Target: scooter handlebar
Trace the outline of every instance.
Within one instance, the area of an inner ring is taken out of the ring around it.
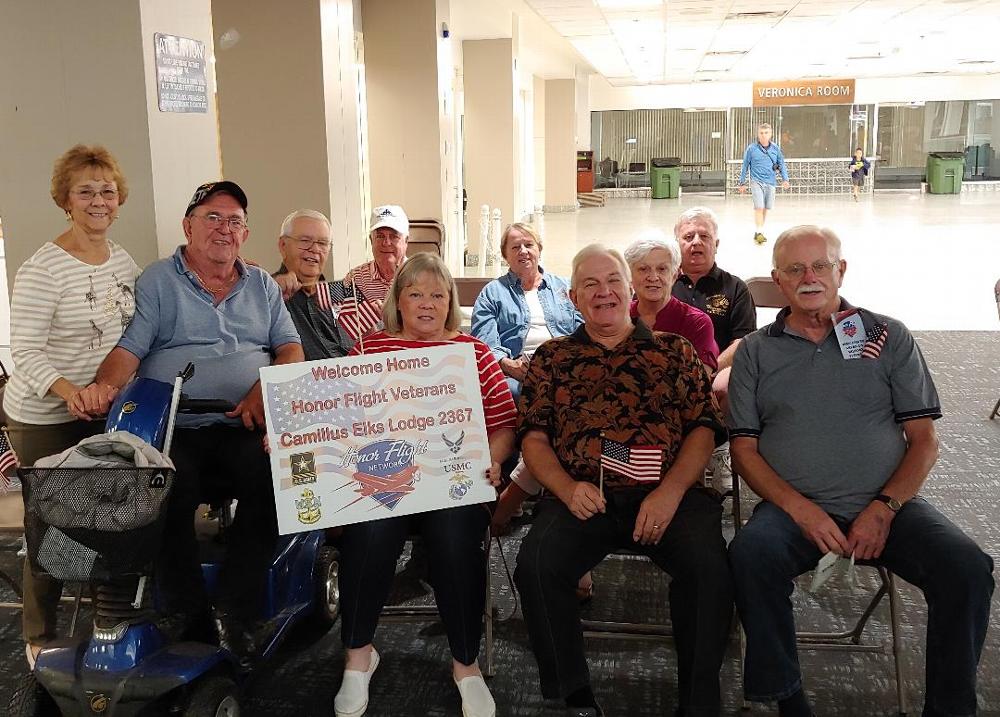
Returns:
[[[229,401],[218,399],[194,399],[182,397],[179,404],[178,411],[185,414],[202,414],[225,413],[233,411],[236,405]]]

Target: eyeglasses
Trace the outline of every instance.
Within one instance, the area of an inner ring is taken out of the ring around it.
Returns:
[[[87,202],[93,201],[94,198],[99,194],[105,201],[110,202],[115,200],[119,197],[119,193],[117,189],[106,189],[98,191],[91,189],[82,189],[80,190],[74,190],[72,193],[80,199]]]
[[[223,223],[228,225],[230,231],[235,232],[247,229],[247,224],[242,217],[223,217],[222,215],[212,212],[202,215],[194,215],[198,218],[202,220],[208,225],[214,229],[220,228]]]
[[[333,243],[330,240],[314,238],[309,236],[297,237],[290,236],[286,238],[292,239],[295,244],[299,249],[306,250],[314,247],[319,251],[328,251]]]
[[[809,265],[813,272],[817,276],[827,276],[839,262],[835,262],[818,260]],[[794,279],[802,278],[806,271],[808,266],[801,264],[794,264],[781,270],[785,274]]]
[[[377,230],[372,236],[373,242],[381,240],[383,242],[393,244],[398,243],[404,237],[400,234],[389,230],[383,232]]]

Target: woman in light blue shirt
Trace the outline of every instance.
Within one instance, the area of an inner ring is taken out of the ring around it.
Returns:
[[[486,285],[473,306],[471,334],[489,345],[506,377],[513,396],[517,400],[530,357],[540,344],[552,337],[571,334],[583,321],[569,297],[569,284],[566,279],[547,273],[540,265],[542,242],[538,233],[530,224],[517,222],[507,226],[501,237],[501,253],[510,267],[508,273]]]

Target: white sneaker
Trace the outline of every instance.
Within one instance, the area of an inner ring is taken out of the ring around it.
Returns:
[[[369,698],[369,684],[380,660],[378,652],[373,647],[371,651],[370,665],[368,671],[344,670],[342,683],[334,701],[335,717],[362,717],[367,709]]]
[[[731,491],[733,486],[733,478],[728,447],[720,447],[713,452],[711,460],[711,467],[712,477],[711,486],[722,495],[724,495]]]
[[[462,698],[462,709],[463,717],[496,717],[496,706],[493,698],[482,676],[474,675],[455,681]]]

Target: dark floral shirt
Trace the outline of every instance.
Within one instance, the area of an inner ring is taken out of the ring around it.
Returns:
[[[631,446],[662,446],[665,450],[661,477],[674,462],[685,436],[696,427],[705,426],[715,431],[717,445],[726,440],[722,416],[711,389],[711,384],[692,344],[678,335],[652,331],[640,320],[635,320],[635,330],[627,339],[610,349],[592,340],[582,325],[571,335],[552,339],[541,345],[530,362],[520,398],[517,435],[519,441],[532,429],[546,433],[564,469],[575,479],[598,483],[600,470],[601,436]],[[603,482],[608,489],[638,485],[635,481],[605,469]],[[639,484],[653,488],[658,484],[646,482]]]

